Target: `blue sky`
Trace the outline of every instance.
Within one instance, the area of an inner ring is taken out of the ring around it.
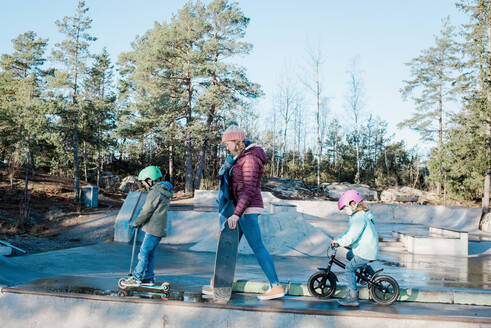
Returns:
[[[347,123],[351,118],[344,112],[345,96],[347,92],[348,64],[357,56],[364,84],[364,113],[371,113],[389,123],[389,133],[395,133],[395,140],[404,140],[409,147],[416,147],[422,153],[430,146],[422,143],[416,133],[406,129],[397,129],[397,123],[410,117],[414,107],[411,102],[403,102],[399,92],[403,79],[409,79],[409,69],[404,64],[420,54],[422,50],[433,45],[435,35],[440,32],[442,19],[448,15],[455,26],[465,23],[468,19],[455,8],[454,2],[450,0],[370,0],[345,0],[341,1],[321,0],[276,0],[272,1],[244,0],[238,2],[245,15],[251,19],[245,40],[255,47],[250,55],[235,60],[247,68],[249,79],[262,85],[265,96],[254,105],[265,121],[272,107],[271,99],[277,87],[281,72],[286,66],[300,75],[306,66],[308,43],[320,45],[325,59],[322,72],[322,78],[326,97],[330,99],[330,117],[337,117]],[[154,21],[167,21],[186,2],[181,0],[172,1],[166,0],[86,0],[93,23],[92,34],[98,37],[91,50],[96,53],[106,46],[114,63],[120,53],[130,50],[130,44],[136,37],[152,27]],[[0,17],[0,54],[12,52],[11,40],[21,33],[32,30],[42,37],[49,38],[49,46],[63,39],[54,22],[64,16],[73,15],[77,1],[61,0],[19,0],[3,2]],[[304,90],[306,117],[310,117],[313,108],[310,94]]]

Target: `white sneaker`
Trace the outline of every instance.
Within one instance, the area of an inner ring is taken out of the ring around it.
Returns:
[[[202,290],[202,294],[212,296],[214,295],[214,288],[210,285],[206,285],[208,286],[203,286]]]
[[[125,286],[126,287],[138,287],[142,284],[140,280],[138,280],[132,276],[132,277],[129,278],[125,280],[121,281],[121,285]]]
[[[270,288],[264,293],[258,296],[258,299],[261,300],[269,300],[279,298],[284,296],[285,294],[284,289],[282,285],[276,285]]]

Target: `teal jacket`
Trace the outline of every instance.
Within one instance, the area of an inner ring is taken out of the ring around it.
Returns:
[[[374,226],[375,220],[371,211],[359,211],[350,216],[348,229],[341,235],[334,240],[341,246],[351,246],[353,254],[367,260],[375,260],[378,252],[378,236]]]
[[[170,200],[173,194],[161,181],[151,187],[141,211],[134,223],[137,226],[142,226],[143,231],[157,237],[165,237],[167,234],[167,219]]]

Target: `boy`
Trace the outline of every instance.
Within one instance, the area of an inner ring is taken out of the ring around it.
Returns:
[[[138,178],[149,191],[141,212],[132,224],[136,228],[141,226],[145,234],[138,256],[138,263],[135,268],[132,276],[121,283],[128,287],[137,287],[144,283],[152,284],[154,281],[154,265],[155,259],[154,254],[156,248],[160,242],[161,238],[166,236],[167,231],[167,215],[173,187],[171,183],[166,181],[161,182],[162,174],[159,168],[155,166],[148,166],[139,173]]]

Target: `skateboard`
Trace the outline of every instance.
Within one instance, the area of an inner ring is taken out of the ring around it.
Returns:
[[[214,272],[214,285],[213,287],[215,300],[228,302],[231,297],[235,271],[238,250],[239,240],[239,234],[238,227],[235,229],[230,229],[226,221],[225,220],[224,225],[219,237],[215,261]]]
[[[170,293],[170,283],[166,282],[161,283],[157,282],[151,284],[147,284],[143,283],[138,287],[128,287],[121,284],[122,281],[130,277],[122,278],[118,281],[118,296],[123,297],[137,295],[149,297],[159,297],[164,300],[168,300]]]

